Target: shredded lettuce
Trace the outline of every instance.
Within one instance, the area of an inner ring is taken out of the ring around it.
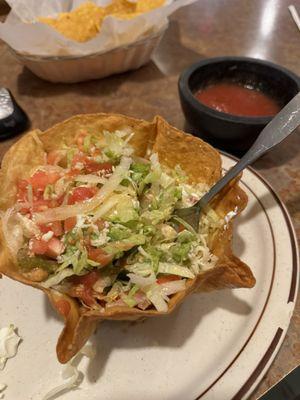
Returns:
[[[171,214],[171,210],[167,209],[163,210],[161,210],[145,211],[141,216],[143,220],[144,220],[146,224],[151,224],[156,225],[169,219]]]
[[[177,241],[181,243],[185,243],[197,240],[197,235],[187,230],[183,230],[178,234]]]
[[[124,302],[126,304],[130,307],[132,308],[137,305],[137,301],[131,296],[127,295],[123,293],[121,294],[121,298]]]
[[[45,188],[44,190],[43,197],[45,200],[49,200],[51,199],[54,192],[54,186],[52,184],[48,184]]]
[[[173,257],[174,261],[180,264],[184,263],[188,258],[189,253],[191,249],[191,243],[187,242],[189,243],[179,243],[174,245],[171,249],[172,259]]]
[[[132,234],[131,230],[121,225],[112,225],[109,231],[108,235],[111,239],[111,240],[115,241],[119,240],[128,239],[131,235]]]
[[[131,179],[138,184],[148,175],[150,171],[150,167],[151,167],[149,163],[132,163],[130,170],[131,170]]]
[[[121,195],[123,196],[120,196],[119,200],[114,210],[108,217],[109,220],[113,222],[119,222],[126,223],[130,221],[135,221],[139,219],[139,217],[138,213],[135,208],[135,201],[136,200],[131,197],[126,195]]]
[[[172,263],[160,262],[159,265],[158,272],[160,273],[177,275],[180,276],[193,279],[195,277],[194,275],[189,268],[180,266],[177,264]]]
[[[142,263],[137,262],[136,263],[129,265],[125,266],[128,271],[133,273],[142,277],[146,277],[152,274],[153,270],[151,263],[147,262],[140,262]]]
[[[78,275],[87,267],[88,263],[88,259],[86,250],[84,249],[80,254],[77,260],[76,261],[75,266],[73,263],[73,270],[76,275]]]
[[[113,132],[104,131],[103,133],[105,138],[106,144],[105,149],[104,147],[103,152],[108,159],[114,163],[118,162],[122,156],[129,156],[133,153],[133,149],[127,144],[126,135],[129,139],[128,132],[117,131]]]
[[[145,243],[145,239],[144,235],[140,234],[135,234],[125,239],[119,241],[111,242],[107,245],[103,247],[104,251],[109,254],[114,255],[115,255],[115,258],[118,258],[124,254],[121,252],[127,251],[133,248],[134,247]]]
[[[53,275],[49,278],[40,284],[45,288],[49,288],[55,286],[59,284],[65,279],[70,276],[74,275],[74,273],[73,269],[69,268],[65,268],[65,269]]]
[[[106,298],[108,302],[112,302],[116,300],[120,295],[123,291],[123,287],[121,282],[117,281],[119,282],[115,282],[109,292],[107,293]]]
[[[70,168],[74,157],[77,152],[77,149],[71,148],[69,150],[68,148],[67,155],[67,167]]]
[[[91,135],[88,135],[84,137],[83,146],[84,151],[87,153],[88,153],[91,145]]]
[[[153,283],[145,292],[147,297],[159,312],[167,312],[168,310],[168,306],[167,301],[168,299],[166,295],[164,295],[163,291],[160,285],[154,284]]]

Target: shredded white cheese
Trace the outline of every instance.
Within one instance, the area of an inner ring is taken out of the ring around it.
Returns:
[[[109,229],[107,228],[105,228],[101,231],[100,231],[96,238],[91,238],[90,241],[92,246],[98,247],[103,245],[109,241],[109,239],[108,235]]]
[[[43,234],[41,238],[42,240],[47,242],[53,237],[54,233],[53,231],[48,231],[47,233]]]
[[[17,213],[16,216],[18,221],[20,222],[23,229],[24,236],[25,236],[28,238],[30,238],[34,236],[38,236],[40,233],[40,231],[37,225],[29,218],[19,213]]]
[[[77,215],[77,221],[75,227],[76,228],[80,229],[84,227],[85,226],[85,222],[86,216],[84,215]]]
[[[167,240],[171,240],[175,238],[176,238],[177,234],[176,230],[174,228],[169,225],[165,224],[164,223],[161,227],[161,231],[163,235]]]
[[[73,390],[79,386],[83,380],[84,374],[77,368],[79,364],[78,361],[81,357],[83,355],[91,359],[95,357],[96,353],[95,347],[92,345],[85,345],[80,351],[63,369],[61,373],[62,377],[66,382],[59,385],[48,392],[41,400],[52,400],[56,399],[59,395],[64,393],[67,391]]]
[[[72,390],[77,387],[78,387],[81,382],[80,378],[81,374],[76,367],[70,364],[66,364],[68,365],[63,369],[62,374],[62,378],[67,381],[48,392],[43,398],[43,400],[48,400],[55,399],[58,395],[63,393],[66,391]]]
[[[206,242],[205,237],[204,235],[199,235],[199,244],[193,245],[188,255],[191,262],[191,267],[193,271],[196,275],[201,271],[204,271],[210,269],[214,267],[217,261],[217,257],[212,254],[209,249]]]
[[[17,353],[18,347],[21,340],[21,336],[20,338],[15,331],[15,328],[13,324],[12,324],[7,327],[1,328],[0,331],[0,370],[3,370],[5,366],[8,359],[14,357]]]

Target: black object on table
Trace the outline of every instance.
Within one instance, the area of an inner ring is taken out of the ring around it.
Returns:
[[[0,88],[0,140],[4,140],[22,132],[28,127],[29,123],[28,117],[18,104],[14,98],[9,90],[5,88]]]
[[[278,383],[263,395],[259,400],[300,400],[300,366],[298,366],[287,375]]]

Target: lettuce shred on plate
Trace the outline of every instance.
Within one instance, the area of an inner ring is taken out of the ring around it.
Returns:
[[[7,210],[3,216],[4,233],[11,252],[16,256],[23,275],[47,288],[53,288],[74,298],[86,307],[101,311],[114,306],[127,306],[144,310],[152,308],[162,312],[168,311],[168,301],[172,295],[185,289],[186,279],[192,279],[202,271],[212,268],[216,262],[216,257],[210,253],[206,241],[209,231],[220,224],[218,217],[209,214],[202,219],[198,233],[182,220],[172,215],[176,208],[191,206],[209,189],[206,185],[188,185],[186,176],[180,168],[169,170],[161,165],[156,154],[149,154],[149,160],[135,156],[129,143],[134,133],[126,130],[104,133],[104,139],[98,139],[90,132],[83,130],[75,136],[73,144],[48,153],[44,164],[31,172],[30,179],[19,181],[16,206]]]

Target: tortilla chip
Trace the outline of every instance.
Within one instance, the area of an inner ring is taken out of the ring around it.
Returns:
[[[152,150],[158,154],[160,162],[165,166],[173,168],[178,164],[184,170],[191,182],[211,185],[221,177],[221,158],[218,152],[200,139],[178,130],[170,125],[160,117],[156,117],[152,123],[116,114],[91,114],[89,115],[79,115],[59,124],[44,132],[34,131],[27,134],[15,144],[11,148],[4,157],[0,174],[0,183],[2,190],[0,197],[0,209],[4,211],[15,203],[16,187],[18,180],[29,176],[32,169],[43,162],[46,153],[59,147],[63,144],[70,144],[77,132],[83,129],[93,131],[101,139],[103,130],[112,131],[120,129],[132,128],[136,133],[131,142],[137,155],[144,157]],[[60,362],[65,363],[71,359],[82,347],[94,330],[98,322],[102,320],[134,320],[171,313],[191,292],[205,292],[224,288],[253,287],[255,283],[255,279],[249,267],[235,256],[232,252],[232,222],[228,222],[227,230],[221,227],[217,233],[208,241],[210,249],[218,258],[218,262],[214,268],[202,272],[194,279],[188,280],[186,290],[173,295],[170,300],[168,313],[163,313],[152,309],[144,311],[127,307],[112,307],[104,312],[90,310],[83,306],[75,299],[51,289],[45,289],[38,283],[31,281],[19,272],[16,262],[10,253],[8,246],[4,239],[2,226],[0,230],[0,272],[13,279],[40,289],[46,293],[52,305],[65,318],[65,326],[59,338],[57,346],[57,355]],[[244,209],[247,203],[247,197],[238,184],[239,177],[226,186],[213,203],[214,210],[223,218],[231,210],[236,209],[238,214]],[[67,307],[67,313],[62,313],[61,308],[62,300]]]
[[[40,17],[38,21],[50,26],[67,38],[71,39],[78,42],[85,42],[95,37],[99,32],[103,20],[106,14],[105,12],[105,8],[99,7],[92,2],[88,1],[87,2],[80,4],[77,8],[70,12],[60,13],[56,18],[46,17]]]
[[[69,12],[60,13],[55,17],[42,17],[38,18],[38,21],[50,26],[67,38],[82,43],[92,39],[98,34],[101,28],[104,18],[111,16],[120,19],[132,19],[142,14],[164,5],[165,0],[138,0],[136,3],[128,0],[112,0],[108,5],[101,7],[90,1],[83,2],[76,8]]]

